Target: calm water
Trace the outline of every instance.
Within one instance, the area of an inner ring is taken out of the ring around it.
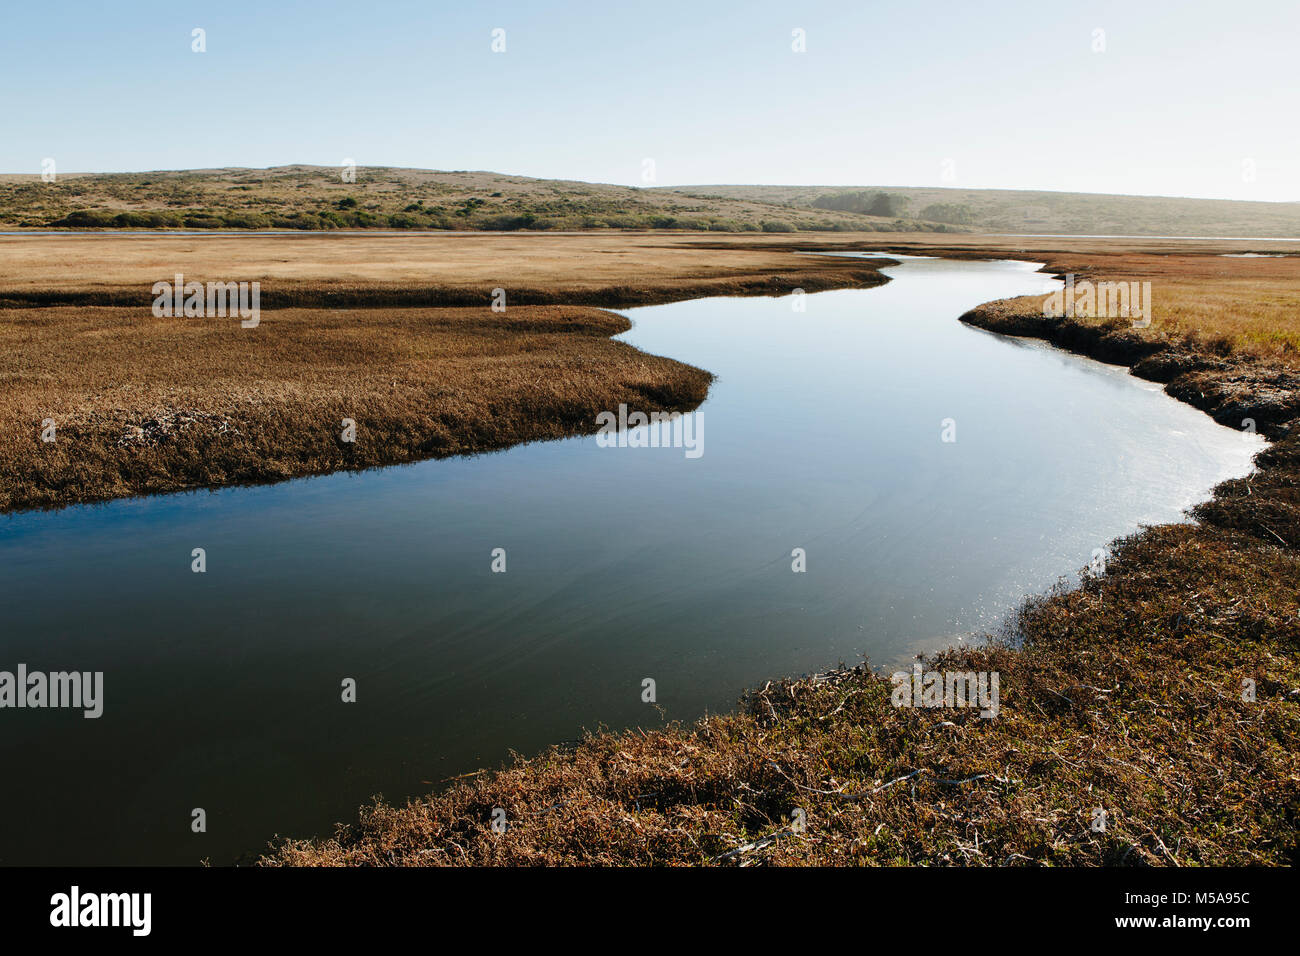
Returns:
[[[787,299],[712,299],[634,310],[628,342],[714,370],[719,378],[703,408],[703,457],[688,460],[681,448],[600,448],[593,437],[525,446],[499,454],[218,492],[178,495],[0,519],[0,669],[105,671],[104,716],[89,721],[76,711],[0,710],[0,863],[229,862],[274,836],[324,834],[376,791],[398,801],[451,776],[596,729],[657,722],[641,695],[642,678],[655,678],[659,703],[671,718],[728,708],[748,684],[863,658],[884,666],[997,624],[1024,594],[1041,591],[1088,562],[1093,549],[1143,523],[1175,519],[1219,480],[1246,472],[1257,445],[1117,369],[962,326],[956,316],[987,299],[1050,289],[1052,281],[1024,263],[949,262],[907,259],[886,287],[809,295],[802,313]],[[207,810],[208,833],[190,833],[193,807]],[[490,551],[507,548],[507,573],[490,572]],[[193,547],[207,549],[207,573],[190,572]],[[357,703],[340,702],[340,681],[357,680]],[[806,549],[807,573],[791,573],[791,549]],[[957,441],[941,442],[941,421],[952,418]]]

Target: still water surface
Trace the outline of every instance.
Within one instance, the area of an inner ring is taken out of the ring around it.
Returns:
[[[791,299],[709,299],[631,310],[630,343],[716,371],[718,378],[703,408],[703,456],[692,460],[679,448],[599,448],[594,437],[521,446],[502,453],[247,488],[160,497],[0,518],[0,669],[104,671],[104,716],[94,721],[70,711],[0,710],[0,863],[228,863],[274,836],[325,833],[377,791],[398,802],[452,776],[598,728],[656,723],[658,714],[641,700],[642,678],[655,678],[659,704],[675,719],[728,708],[743,689],[764,679],[863,659],[884,667],[998,624],[1024,595],[1042,591],[1089,562],[1093,549],[1145,523],[1174,520],[1221,479],[1246,473],[1258,445],[1118,369],[960,325],[956,316],[987,299],[1049,290],[1054,282],[1026,263],[907,259],[885,287],[808,295],[800,313]],[[207,549],[207,573],[190,572],[192,548]],[[507,573],[490,572],[492,548],[507,549]],[[191,809],[206,809],[208,833],[191,833]],[[340,681],[357,680],[357,703],[340,702]],[[791,549],[806,549],[807,573],[791,573]],[[941,441],[944,419],[955,421],[956,442]]]

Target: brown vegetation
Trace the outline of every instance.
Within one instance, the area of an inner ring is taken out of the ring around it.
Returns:
[[[1300,368],[1300,254],[1275,257],[1242,258],[1216,254],[1086,253],[1050,253],[1044,271],[1075,274],[1077,280],[1151,282],[1151,325],[1132,331],[1132,338],[1147,345],[1260,360],[1275,367]],[[1039,320],[1043,317],[1043,296],[1029,296],[998,303],[983,310],[1005,322],[1018,315],[1039,330],[1026,333],[1050,337]],[[1071,325],[1119,328],[1132,325],[1098,317],[1077,317]]]
[[[608,337],[630,327],[621,316],[586,307],[517,306],[502,314],[466,309],[281,310],[263,313],[257,329],[242,329],[237,319],[154,318],[148,308],[67,307],[0,310],[0,421],[0,510],[292,477],[503,448],[516,443],[594,431],[596,414],[621,402],[648,410],[689,410],[704,400],[711,375],[692,366],[645,354]],[[56,442],[40,441],[41,421],[56,422]],[[342,441],[343,418],[356,421],[356,442]]]
[[[433,306],[487,306],[494,288],[504,288],[509,304],[581,304],[622,307],[711,295],[782,294],[798,287],[808,291],[883,283],[870,262],[796,255],[807,243],[759,238],[722,240],[691,236],[566,234],[539,236],[490,235],[406,237],[323,235],[248,238],[145,236],[0,238],[0,305],[150,305],[152,284],[183,273],[187,281],[260,281],[263,308],[386,305]],[[861,247],[863,237],[855,236],[829,248]]]

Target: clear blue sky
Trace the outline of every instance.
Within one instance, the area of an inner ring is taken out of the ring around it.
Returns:
[[[62,172],[339,163],[466,169],[632,184],[641,182],[642,159],[654,158],[658,184],[735,183],[950,185],[1300,201],[1300,0],[1069,2],[863,2],[537,2],[533,3],[423,2],[104,2],[6,3],[0,39],[0,171],[37,173],[48,156]],[[207,53],[190,51],[194,27],[206,29]],[[506,29],[506,53],[491,52],[491,30]],[[807,53],[791,52],[793,29],[806,30]],[[1105,53],[1092,51],[1097,28],[1105,31]]]

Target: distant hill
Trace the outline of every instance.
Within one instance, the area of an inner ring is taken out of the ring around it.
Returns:
[[[266,169],[233,168],[112,174],[64,173],[48,184],[37,175],[0,175],[0,229],[351,229],[522,230],[657,229],[733,232],[888,231],[1300,237],[1300,203],[1271,203],[1030,191],[900,187],[743,186],[739,185],[640,188],[467,171],[440,171],[382,167],[357,167],[354,182],[345,182],[339,167],[293,165]]]
[[[35,175],[0,175],[0,228],[369,229],[513,230],[662,229],[735,232],[963,230],[957,226],[922,223],[900,217],[867,216],[814,207],[798,208],[757,199],[705,199],[656,190],[465,171],[448,172],[381,167],[358,167],[353,182],[344,182],[339,167],[287,166],[267,169],[234,168],[119,174],[65,174],[48,184]]]
[[[872,208],[882,193],[891,199],[889,214],[918,220],[945,222],[974,232],[1094,235],[1212,236],[1300,238],[1300,202],[1279,203],[1035,191],[905,187],[712,185],[681,187],[658,190],[690,197],[743,200],[786,206],[794,210]]]

